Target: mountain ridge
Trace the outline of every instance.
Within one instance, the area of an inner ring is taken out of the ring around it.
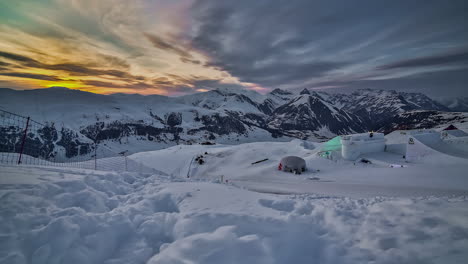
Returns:
[[[133,152],[163,148],[177,144],[190,144],[208,141],[229,144],[258,141],[286,141],[294,138],[321,141],[337,135],[363,132],[382,128],[391,129],[386,123],[398,127],[398,122],[408,123],[402,114],[412,111],[436,111],[443,112],[451,110],[423,94],[364,89],[348,94],[333,94],[305,89],[297,92],[276,89],[265,95],[249,90],[217,89],[206,92],[176,97],[156,95],[121,94],[103,95],[63,88],[52,88],[20,91],[8,89],[0,89],[0,108],[32,118],[40,122],[54,122],[58,135],[65,128],[74,131],[98,144],[105,144],[119,151],[126,150]]]

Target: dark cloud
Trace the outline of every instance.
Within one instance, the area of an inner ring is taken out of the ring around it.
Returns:
[[[171,74],[172,80],[166,77],[162,77],[154,79],[151,83],[142,82],[138,82],[123,84],[119,84],[111,82],[100,81],[96,80],[80,80],[84,84],[89,85],[97,87],[109,88],[124,89],[151,89],[155,88],[167,90],[171,94],[179,94],[194,93],[198,89],[205,89],[210,90],[218,88],[242,88],[242,86],[233,84],[227,84],[221,83],[221,80],[213,79],[203,79],[202,77],[194,78],[186,78],[176,75]]]
[[[93,80],[82,80],[82,83],[93,86],[100,87],[110,88],[127,89],[141,89],[156,88],[155,86],[142,82],[138,82],[126,84],[118,84],[110,82],[101,81]]]
[[[389,64],[378,67],[378,69],[393,69],[400,68],[415,67],[436,66],[448,64],[459,63],[468,63],[468,51],[464,51],[462,52],[449,54],[439,55],[430,56],[417,58],[404,60]]]
[[[167,86],[174,85],[174,82],[170,80],[166,77],[159,77],[161,78],[157,78],[152,81],[154,85],[159,86]]]
[[[317,61],[313,62],[300,64],[293,62],[277,62],[273,64],[266,65],[258,68],[245,66],[246,67],[239,67],[236,71],[237,76],[242,76],[241,80],[245,82],[259,83],[265,86],[271,86],[294,83],[304,81],[314,77],[319,77],[324,76],[327,72],[338,69],[348,64],[344,62]]]
[[[106,66],[114,67],[128,70],[129,68],[130,70],[130,66],[126,60],[113,56],[100,54],[102,61]]]
[[[222,88],[227,88],[244,89],[244,87],[240,85],[236,84],[224,83],[221,82],[221,80],[215,79],[200,79],[193,81],[192,85],[197,89],[201,89],[212,90]]]
[[[193,30],[191,34],[193,47],[208,55],[211,60],[206,66],[226,71],[243,81],[256,83],[266,87],[287,86],[301,86],[315,82],[352,76],[372,75],[378,64],[387,66],[390,74],[394,74],[404,67],[423,68],[429,65],[433,66],[444,65],[449,63],[466,61],[465,54],[438,57],[431,54],[446,54],[451,50],[468,45],[468,34],[464,34],[466,30],[466,18],[468,14],[465,0],[444,1],[430,0],[406,1],[402,0],[388,1],[363,0],[357,1],[343,1],[335,0],[325,1],[293,0],[285,2],[281,0],[260,0],[256,1],[244,0],[233,1],[225,0],[198,0],[193,6]],[[407,60],[412,57],[421,59]],[[395,60],[398,64],[392,65]]]
[[[187,58],[188,59],[192,58],[192,55],[187,51],[185,47],[176,44],[162,38],[149,33],[144,33],[145,37],[153,44],[153,46],[159,49],[170,51],[174,52],[183,58]]]
[[[25,56],[20,55],[6,52],[0,51],[0,57],[6,58],[11,60],[25,62],[36,61],[32,59]]]
[[[5,52],[0,51],[0,57],[16,61],[19,65],[23,67],[27,67],[59,71],[62,71],[74,76],[108,76],[116,78],[120,80],[129,82],[134,81],[144,81],[146,78],[142,76],[138,76],[130,74],[126,71],[118,70],[107,70],[99,69],[85,65],[77,63],[48,64],[43,63],[31,58],[24,56],[16,54]],[[111,64],[116,63],[124,67],[128,66],[124,61],[112,56],[107,56]],[[3,65],[7,66],[11,66],[11,64],[4,63],[0,65],[4,69]],[[29,78],[28,76],[23,78]]]
[[[9,69],[9,68],[11,65],[11,64],[4,62],[0,61],[0,71],[10,70]]]
[[[79,64],[67,63],[63,63],[65,64],[60,64],[48,65],[44,64],[40,67],[45,69],[54,70],[58,70],[63,71],[79,76],[94,76],[101,75],[101,70],[96,70]]]
[[[149,80],[143,76],[132,75],[127,72],[119,70],[106,70],[98,69],[81,64],[73,63],[51,64],[46,64],[30,58],[16,54],[4,52],[0,52],[0,56],[15,61],[23,66],[58,71],[62,71],[74,76],[97,76],[105,78],[108,76],[113,78],[108,81],[94,80],[80,80],[83,84],[97,87],[123,89],[149,89],[156,88],[165,89],[172,93],[189,93],[193,92],[197,89],[213,89],[227,86],[219,80],[215,80],[200,76],[193,75],[186,77],[170,73],[166,74],[167,77],[161,77],[151,80]],[[8,72],[6,73],[0,73],[0,75],[15,77],[55,81],[60,81],[61,79],[55,76],[36,74]],[[191,61],[189,63],[199,63],[198,61],[182,57],[181,60]],[[9,66],[9,63],[2,63],[1,65]],[[119,83],[113,82],[113,80],[118,80]],[[113,62],[121,63],[116,60]]]
[[[141,79],[141,76],[134,76],[125,71],[115,70],[105,70],[93,68],[89,67],[85,65],[70,63],[66,63],[64,64],[56,64],[50,65],[42,64],[41,68],[52,70],[64,71],[72,75],[79,76],[99,76],[106,75],[116,77],[122,79],[126,78],[127,79]]]
[[[201,63],[201,61],[187,58],[185,57],[181,57],[180,60],[185,63],[190,63],[200,65]]]
[[[410,92],[422,92],[434,97],[461,96],[468,96],[468,91],[465,86],[468,82],[468,75],[466,69],[458,69],[456,70],[447,70],[433,71],[422,73],[414,74],[406,76],[375,80],[369,79],[365,79],[350,81],[333,81],[320,83],[319,86],[327,87],[338,87],[334,89],[325,89],[325,91],[337,91],[341,92],[350,91],[363,88],[376,88],[387,90],[402,90]],[[448,82],[450,85],[450,89],[442,89],[447,86]]]
[[[7,62],[0,61],[0,67],[3,67],[11,65],[10,63],[5,63]]]
[[[47,75],[39,74],[24,73],[12,72],[2,72],[4,73],[0,73],[0,75],[5,76],[16,77],[21,78],[36,79],[40,80],[57,81],[61,81],[62,79],[56,76]]]
[[[193,93],[197,92],[197,90],[201,89],[208,90],[212,90],[222,88],[226,88],[243,89],[244,87],[240,85],[236,84],[230,84],[222,83],[222,81],[217,79],[210,79],[196,78],[190,80],[190,82],[186,84],[175,84],[165,87],[172,94],[182,94]]]
[[[40,67],[42,64],[36,60],[33,59],[28,57],[12,53],[0,51],[0,57],[15,61],[25,66],[30,67]]]
[[[168,73],[164,75],[168,76],[171,79],[176,83],[190,84],[197,78],[184,77],[176,74]]]
[[[167,89],[171,93],[176,93],[180,94],[187,93],[193,93],[200,89],[211,90],[219,88],[232,88],[241,89],[245,87],[237,84],[233,84],[223,83],[221,79],[217,79],[209,78],[202,76],[193,75],[185,77],[175,74],[169,73],[165,75],[169,77],[161,77],[153,80],[153,84],[161,88]]]

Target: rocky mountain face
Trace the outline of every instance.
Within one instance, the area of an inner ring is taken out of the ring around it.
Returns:
[[[374,130],[378,129],[395,116],[408,111],[417,110],[425,110],[448,111],[450,110],[448,108],[420,93],[412,93],[398,92],[392,90],[388,91],[367,89],[363,89],[354,92],[349,95],[345,95],[341,94],[333,95],[330,99],[334,104],[338,105],[343,109],[359,116],[368,124],[368,128]]]
[[[19,152],[20,149],[23,149],[23,154],[37,158],[38,157],[48,160],[52,160],[58,162],[66,161],[78,156],[90,156],[95,147],[95,145],[93,141],[69,129],[65,128],[58,129],[52,124],[46,124],[43,126],[36,126],[34,130],[30,128],[25,135],[24,131],[24,127],[16,126],[0,126],[0,152]],[[21,143],[24,135],[24,145]]]
[[[272,115],[268,119],[268,126],[283,132],[294,137],[307,138],[310,136],[321,137],[326,135],[318,135],[320,130],[327,129],[327,134],[346,134],[365,131],[366,127],[362,119],[355,115],[332,105],[321,97],[319,95],[301,92],[299,96],[295,97],[290,101],[279,107],[274,110]]]
[[[12,112],[25,116],[29,116],[36,121],[54,123],[48,130],[49,137],[38,135],[32,136],[32,142],[36,136],[44,147],[44,155],[52,155],[54,147],[60,146],[68,150],[67,158],[90,153],[96,145],[103,144],[117,151],[126,150],[130,152],[158,149],[177,144],[191,144],[209,141],[228,144],[257,141],[288,140],[296,138],[318,141],[327,139],[336,135],[362,132],[372,130],[388,131],[397,128],[401,125],[412,127],[422,124],[429,127],[441,122],[449,122],[456,119],[435,117],[450,109],[422,94],[365,89],[349,94],[333,94],[311,91],[305,89],[298,93],[277,89],[265,95],[261,95],[253,91],[239,90],[216,90],[179,97],[149,96],[116,94],[105,96],[73,90],[52,88],[26,91],[18,91],[7,89],[0,89],[0,108]],[[6,140],[12,144],[17,144],[20,128],[1,126],[0,141]],[[434,122],[425,122],[429,118]]]
[[[428,110],[416,110],[402,113],[395,116],[379,129],[379,131],[385,133],[389,133],[395,130],[423,129],[427,129],[431,128],[447,126],[447,124],[456,123],[464,123],[468,122],[468,113],[464,112],[444,112]]]

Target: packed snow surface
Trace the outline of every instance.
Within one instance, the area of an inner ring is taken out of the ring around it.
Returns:
[[[263,142],[243,144],[234,146],[220,145],[209,146],[197,145],[182,145],[156,151],[139,153],[129,156],[133,159],[149,167],[155,168],[175,177],[205,180],[218,180],[222,178],[230,183],[256,191],[283,194],[294,194],[307,193],[324,195],[343,196],[358,198],[377,196],[403,196],[407,197],[437,195],[468,195],[468,178],[465,174],[468,170],[468,160],[437,153],[426,157],[416,163],[406,163],[402,156],[385,152],[363,154],[363,157],[373,163],[369,164],[338,159],[330,160],[319,157],[317,153],[320,148],[320,143],[313,143],[305,141],[294,140],[290,142]],[[308,169],[304,174],[296,175],[277,170],[281,158],[292,155],[304,158]],[[203,155],[204,165],[199,165],[193,161],[194,157]],[[407,167],[399,169],[390,167],[393,165],[404,165]],[[251,164],[264,158],[269,160],[255,164]]]
[[[151,264],[172,263],[355,263],[464,263],[468,257],[468,181],[465,173],[468,168],[467,160],[439,155],[431,156],[417,163],[404,164],[399,156],[388,153],[373,154],[367,157],[373,164],[356,164],[348,161],[323,159],[315,155],[320,146],[296,140],[288,143],[255,143],[236,146],[177,146],[159,151],[135,154],[132,158],[165,173],[142,174],[31,166],[1,166],[0,172],[0,263],[107,263],[147,263]],[[305,174],[297,175],[278,171],[276,166],[279,159],[288,155],[295,155],[305,158],[308,170]],[[203,155],[205,163],[201,165],[193,161],[197,155]],[[405,165],[400,168],[390,168],[396,165]],[[267,158],[264,162],[253,163]]]

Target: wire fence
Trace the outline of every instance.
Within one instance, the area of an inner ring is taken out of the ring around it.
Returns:
[[[54,123],[41,123],[26,117],[0,109],[0,164],[19,164],[78,168],[98,170],[117,171],[125,171],[145,173],[157,173],[158,171],[148,167],[128,157],[126,152],[122,152],[118,153],[111,150],[101,144],[97,144],[90,139],[70,129],[64,127],[57,129]]]

